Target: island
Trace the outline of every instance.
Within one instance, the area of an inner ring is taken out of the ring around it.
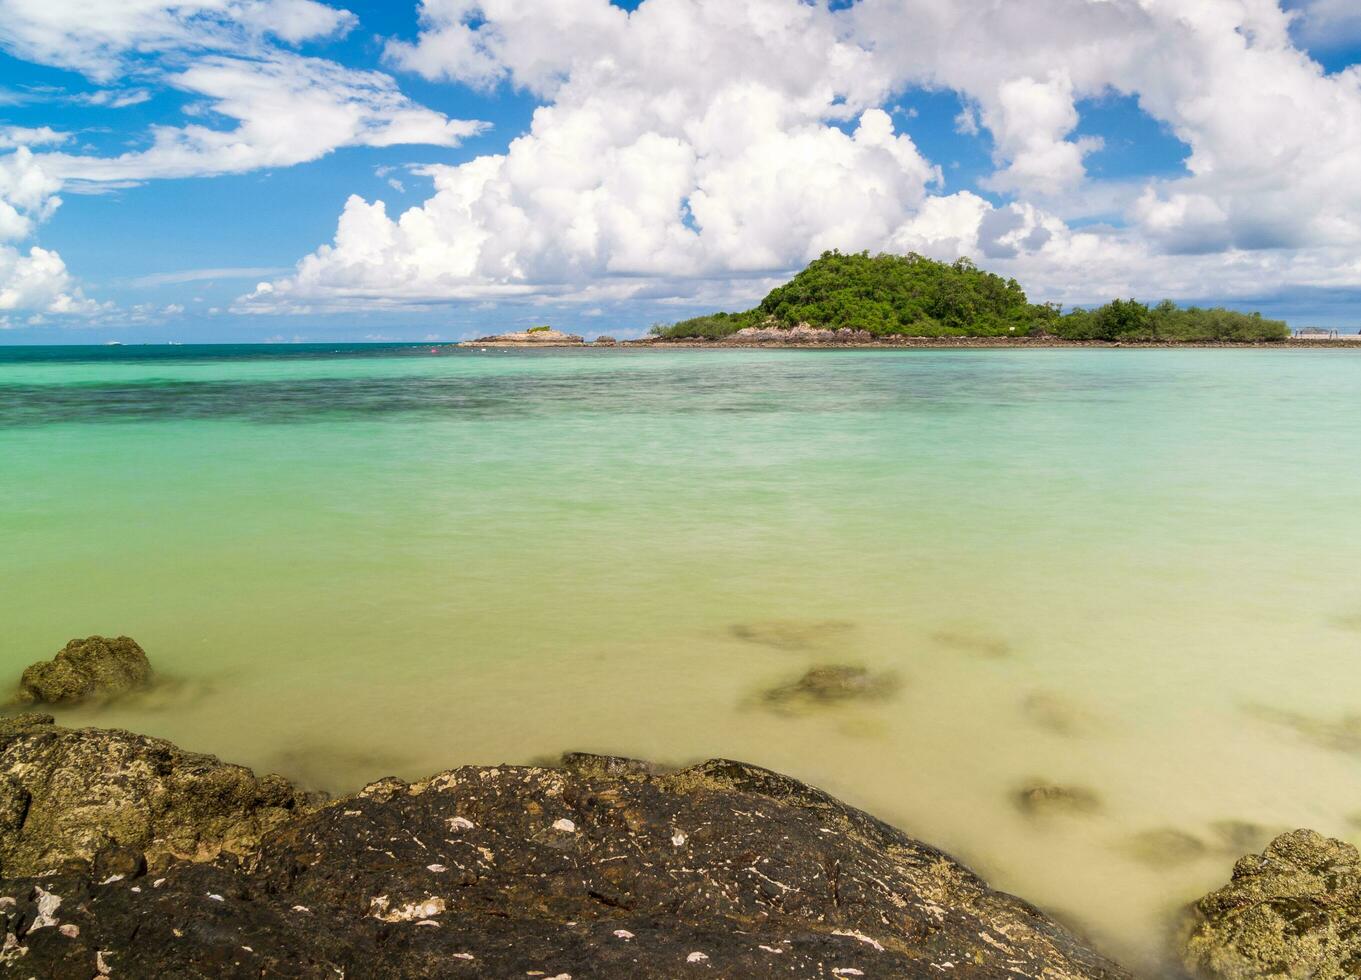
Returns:
[[[462,342],[458,346],[469,347],[548,347],[581,346],[585,343],[583,336],[564,333],[545,325],[532,327],[524,331],[507,333],[479,338],[475,340]]]
[[[966,257],[949,264],[916,254],[898,255],[828,251],[750,310],[733,313],[721,312],[652,327],[649,337],[629,346],[969,346],[1250,345],[1291,343],[1290,330],[1285,322],[1223,308],[1181,307],[1168,300],[1151,306],[1133,299],[1116,299],[1102,306],[1064,311],[1057,303],[1032,304],[1018,282],[981,269]]]

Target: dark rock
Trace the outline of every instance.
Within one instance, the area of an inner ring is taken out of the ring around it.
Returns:
[[[827,665],[812,668],[797,680],[768,690],[762,696],[762,701],[766,706],[778,711],[790,712],[851,702],[886,700],[896,694],[901,685],[897,676],[889,673],[874,673],[862,667],[838,665]]]
[[[843,641],[853,633],[855,626],[849,622],[834,620],[809,622],[776,620],[772,621],[736,624],[729,629],[733,636],[745,641],[778,649],[796,652],[819,650]]]
[[[1099,811],[1101,807],[1100,799],[1094,791],[1083,787],[1057,785],[1041,780],[1032,780],[1014,792],[1013,801],[1022,812],[1031,816],[1062,814],[1090,814]]]
[[[613,337],[605,335],[601,335],[592,342],[594,346],[605,346],[612,347],[617,345],[618,341]]]
[[[144,852],[153,866],[165,864],[171,857],[210,857],[223,850],[243,852],[254,846],[266,831],[283,823],[300,807],[312,802],[279,776],[258,777],[247,768],[224,763],[212,756],[186,752],[165,741],[121,731],[92,729],[69,730],[51,725],[49,716],[37,716],[37,721],[21,728],[13,721],[0,736],[0,870],[7,876],[35,874],[72,862],[88,862],[112,844]]]
[[[140,850],[115,843],[102,848],[96,855],[93,861],[92,874],[95,881],[106,881],[115,877],[131,879],[143,876],[147,871],[147,864],[145,856]]]
[[[156,877],[100,883],[83,874],[0,880],[0,912],[7,932],[0,960],[20,966],[24,976],[96,976],[101,968],[132,977],[587,977],[605,980],[674,977],[953,977],[981,980],[1128,978],[1127,974],[1030,906],[989,886],[949,857],[810,787],[766,770],[720,759],[664,776],[616,758],[594,763],[577,754],[570,769],[464,767],[412,784],[390,779],[295,819],[272,832],[243,863],[180,863]],[[47,925],[38,929],[39,905],[47,908]]]
[[[1339,980],[1361,976],[1361,857],[1354,846],[1304,829],[1279,836],[1260,854],[1241,858],[1234,866],[1231,883],[1200,900],[1191,908],[1184,932],[1183,953],[1185,965],[1197,976],[1219,980],[1248,980],[1252,978],[1287,978],[1291,980]]]
[[[151,682],[152,672],[146,654],[134,640],[124,636],[115,638],[94,637],[72,640],[50,660],[32,664],[22,673],[18,700],[28,703],[72,703],[90,699],[112,697],[146,687]]]

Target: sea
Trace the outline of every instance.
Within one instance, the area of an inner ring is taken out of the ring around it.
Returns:
[[[390,774],[411,779],[464,764],[541,763],[569,750],[636,756],[675,765],[728,756],[806,780],[956,856],[997,886],[1029,899],[1146,976],[1162,976],[1185,904],[1226,882],[1236,857],[1297,826],[1361,842],[1361,351],[1278,349],[773,350],[513,349],[332,345],[0,347],[0,684],[77,636],[128,634],[144,645],[162,683],[121,703],[55,711],[62,724],[129,728],[338,793]],[[781,704],[765,695],[820,666],[859,667],[898,684],[891,698]]]

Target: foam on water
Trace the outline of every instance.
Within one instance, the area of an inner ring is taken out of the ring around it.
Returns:
[[[124,726],[337,789],[389,774],[413,777],[461,763],[523,762],[575,748],[678,761],[733,755],[805,778],[962,857],[992,881],[1072,920],[1133,965],[1157,974],[1177,906],[1226,880],[1232,861],[1262,833],[1297,825],[1356,839],[1361,728],[1344,720],[1361,712],[1361,426],[1353,415],[1361,358],[1345,351],[467,351],[431,357],[427,349],[175,350],[154,359],[128,347],[84,356],[0,350],[0,676],[10,676],[78,634],[129,633],[176,684],[115,708],[61,712],[62,722]],[[857,705],[772,713],[755,695],[824,663],[861,665],[902,679],[894,698]],[[1013,796],[1035,778],[1096,793],[1095,812],[1023,813]]]

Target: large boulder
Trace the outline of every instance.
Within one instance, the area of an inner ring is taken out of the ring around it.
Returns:
[[[1339,980],[1361,976],[1361,855],[1354,846],[1304,829],[1278,836],[1261,854],[1241,858],[1234,867],[1231,883],[1200,900],[1191,908],[1183,947],[1186,966],[1195,976],[1225,980]]]
[[[570,768],[466,767],[410,785],[392,778],[291,821],[269,835],[245,862],[182,863],[153,876],[39,875],[0,881],[0,918],[5,934],[0,956],[27,975],[213,977],[588,977],[606,980],[664,977],[952,977],[990,980],[1124,978],[1128,975],[1023,901],[996,891],[951,858],[816,790],[767,770],[718,760],[667,775],[620,759],[565,758]]]
[[[36,663],[27,668],[21,676],[18,700],[25,703],[61,704],[115,696],[146,687],[152,681],[152,670],[145,652],[134,640],[125,636],[113,638],[92,636],[84,639],[73,639],[50,660]]]
[[[319,801],[298,792],[280,776],[257,777],[249,768],[223,763],[214,756],[183,751],[169,742],[123,731],[91,729],[70,730],[53,725],[51,716],[29,714],[0,723],[0,873],[8,877],[37,874],[57,868],[89,863],[108,848],[121,848],[141,851],[155,868],[175,858],[211,859],[223,851],[244,854],[257,844],[266,831],[281,825],[307,804]]]

